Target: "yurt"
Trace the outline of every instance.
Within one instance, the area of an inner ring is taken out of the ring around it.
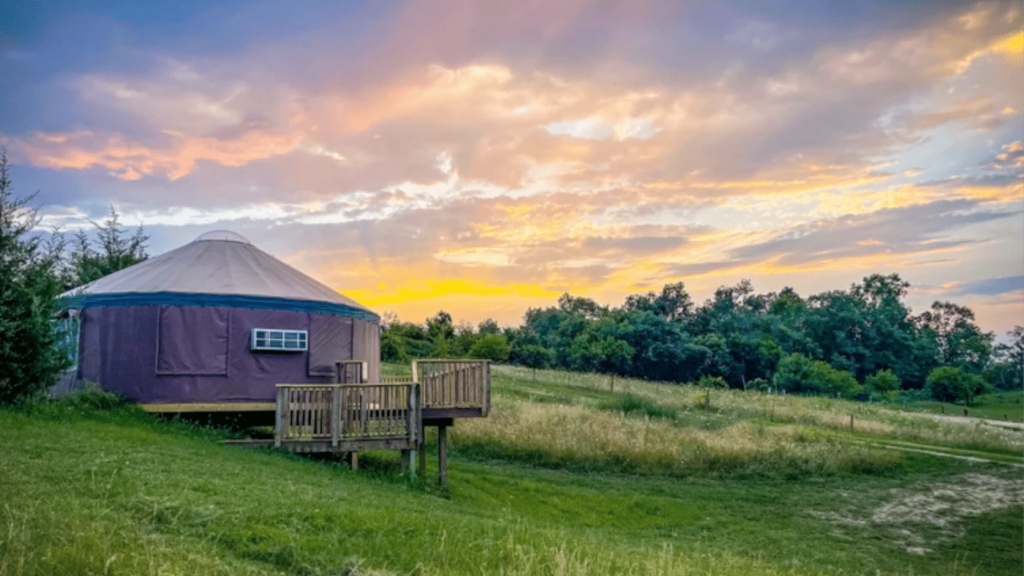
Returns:
[[[276,383],[320,383],[333,381],[336,361],[359,360],[367,362],[367,381],[379,381],[379,317],[367,308],[258,249],[241,235],[226,230],[201,234],[195,241],[60,295],[65,314],[78,329],[76,382],[95,382],[104,389],[120,393],[153,411],[218,411],[272,409]]]

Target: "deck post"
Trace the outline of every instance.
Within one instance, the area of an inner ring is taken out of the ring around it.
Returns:
[[[401,475],[405,475],[408,473],[411,477],[415,477],[414,467],[412,465],[412,454],[414,450],[403,449],[401,452]]]
[[[287,388],[277,387],[277,401],[276,406],[277,416],[275,424],[275,448],[280,448],[286,433],[288,414],[286,396],[288,392]]]
[[[438,428],[438,443],[439,483],[442,488],[447,489],[448,484],[447,461],[446,438],[447,440],[447,426],[441,424]]]
[[[419,475],[425,478],[426,472],[426,461],[425,438],[425,428],[421,419],[419,427],[419,439],[418,462],[417,466]]]
[[[332,448],[337,448],[340,434],[341,414],[341,387],[337,386],[332,388],[332,405],[329,423],[331,430],[331,436]]]
[[[346,458],[351,470],[355,471],[358,470],[358,452],[354,451],[349,451]]]
[[[489,415],[491,407],[491,381],[490,360],[484,360],[483,370],[484,368],[484,381],[486,397],[486,401],[482,412],[485,417]]]

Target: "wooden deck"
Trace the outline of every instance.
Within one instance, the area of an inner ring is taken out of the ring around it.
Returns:
[[[485,417],[490,413],[490,371],[489,362],[485,360],[413,360],[413,381],[421,383],[423,395],[422,409],[424,420],[434,420]]]
[[[403,469],[413,472],[412,465],[417,451],[419,474],[425,474],[424,428],[435,425],[438,429],[439,478],[442,486],[447,486],[447,429],[459,418],[486,417],[490,410],[490,368],[487,360],[416,360],[412,366],[412,377],[385,377],[375,383],[366,383],[366,363],[359,361],[337,362],[336,382],[328,384],[290,383],[277,384],[276,403],[269,406],[274,412],[275,433],[273,440],[236,440],[232,444],[274,447],[296,453],[348,453],[353,468],[357,466],[357,452],[366,450],[401,449]]]
[[[277,384],[278,389],[274,446],[300,452],[326,452],[377,449],[415,449],[420,443],[421,420],[418,383],[398,384]]]

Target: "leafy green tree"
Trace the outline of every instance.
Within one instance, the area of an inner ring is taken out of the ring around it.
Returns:
[[[589,332],[576,338],[572,343],[571,354],[574,369],[585,371],[594,371],[603,373],[620,374],[627,372],[634,350],[628,343],[612,336],[599,337]]]
[[[869,395],[869,399],[877,398],[891,401],[895,399],[899,391],[901,383],[897,375],[888,369],[883,369],[869,376],[865,380],[865,392]]]
[[[1000,390],[1024,390],[1024,327],[1018,325],[1006,333],[1010,340],[1007,344],[1001,343],[995,346],[993,354],[995,360],[985,373],[985,378]]]
[[[511,356],[514,362],[533,369],[533,379],[536,380],[536,370],[539,368],[547,368],[554,356],[549,350],[538,344],[525,344],[517,349],[513,349]]]
[[[468,354],[470,358],[487,359],[493,362],[507,362],[510,352],[510,347],[505,336],[498,334],[486,334],[479,338],[473,345]]]
[[[437,334],[432,341],[431,346],[431,351],[430,355],[431,357],[440,359],[449,357],[449,339],[444,337],[442,334]]]
[[[501,329],[498,324],[495,320],[491,318],[487,318],[479,323],[477,328],[479,334],[501,334]]]
[[[774,383],[777,389],[787,392],[795,393],[808,392],[807,384],[810,380],[813,367],[813,360],[800,353],[793,353],[779,361],[774,377]]]
[[[813,361],[811,369],[809,381],[804,384],[806,388],[818,394],[841,396],[847,398],[853,398],[859,395],[863,388],[857,381],[853,374],[845,370],[836,369],[831,365],[822,361]]]
[[[43,391],[52,384],[59,372],[70,364],[67,358],[56,346],[57,337],[51,324],[57,309],[56,297],[62,290],[61,282],[54,272],[59,264],[60,254],[54,250],[46,250],[39,237],[30,233],[40,220],[35,211],[26,207],[32,196],[19,199],[14,198],[5,150],[0,150],[0,404],[10,403]]]
[[[723,378],[716,376],[701,376],[698,380],[696,384],[705,390],[705,395],[703,401],[703,406],[705,409],[709,409],[711,405],[711,389],[724,389],[729,387],[727,382]]]
[[[969,308],[949,302],[938,302],[933,303],[931,309],[922,313],[916,320],[924,332],[934,338],[939,354],[938,362],[947,366],[960,366],[973,373],[980,374],[990,361],[994,336],[984,332],[975,324],[975,315]]]
[[[434,340],[439,336],[446,340],[453,338],[455,334],[455,327],[451,315],[445,311],[441,310],[433,317],[426,319],[427,335],[428,339]]]
[[[405,362],[412,358],[426,358],[434,355],[434,342],[430,339],[424,326],[409,322],[403,322],[392,312],[387,312],[383,315],[381,324],[382,328],[381,343],[382,358],[388,361]]]
[[[940,366],[929,373],[926,383],[926,391],[935,399],[944,402],[961,402],[970,406],[976,396],[988,391],[987,383],[980,376],[971,373],[959,366]]]
[[[558,308],[562,311],[574,315],[580,316],[588,320],[595,320],[605,315],[608,311],[607,307],[598,305],[594,300],[583,297],[574,297],[567,293],[563,293],[558,300]]]
[[[780,360],[775,376],[775,383],[778,388],[787,392],[838,395],[851,398],[860,393],[861,387],[850,372],[835,369],[826,362],[812,360],[801,354],[792,354]]]
[[[645,294],[628,295],[623,306],[624,311],[649,312],[670,321],[682,321],[693,312],[693,303],[682,282],[672,284],[666,284],[662,289],[661,293],[649,292]]]
[[[472,324],[464,321],[459,323],[455,328],[455,333],[449,344],[449,352],[452,357],[457,358],[466,357],[469,352],[479,339],[480,335],[476,333],[475,329]]]
[[[409,361],[409,355],[404,340],[396,331],[387,329],[382,332],[380,344],[381,358],[384,362],[396,362],[405,363]]]

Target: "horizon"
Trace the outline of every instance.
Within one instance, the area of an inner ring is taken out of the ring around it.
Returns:
[[[212,5],[193,1],[159,6],[91,1],[0,7],[0,73],[11,80],[0,92],[0,143],[8,149],[16,197],[38,190],[44,227],[86,228],[116,207],[125,226],[144,225],[155,256],[216,228],[237,231],[258,247],[375,311],[418,323],[442,310],[475,325],[489,317],[503,326],[519,325],[527,308],[553,306],[562,292],[618,308],[627,296],[682,281],[695,303],[704,303],[718,287],[749,279],[758,294],[792,287],[802,296],[847,288],[872,274],[897,274],[912,285],[904,302],[917,314],[944,299],[973,309],[980,327],[1001,337],[1024,318],[1024,12],[1018,2],[876,2],[816,4],[566,0],[554,3],[478,3],[464,1],[279,5],[263,1],[233,0]]]

